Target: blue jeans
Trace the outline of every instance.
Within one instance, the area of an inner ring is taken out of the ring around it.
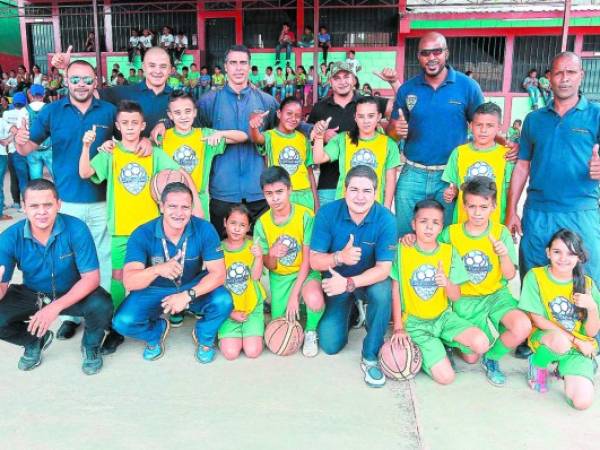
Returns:
[[[319,85],[318,88],[318,98],[320,99],[326,97],[328,93],[330,87],[328,83],[327,85]]]
[[[354,294],[345,293],[330,297],[326,296],[326,303],[325,310],[318,327],[319,343],[320,348],[327,354],[336,354],[344,348],[348,340],[350,314],[354,296],[364,299],[368,302],[366,321],[367,334],[363,341],[362,355],[365,360],[376,361],[390,320],[392,299],[391,292],[391,280],[388,278],[371,286],[357,289]]]
[[[16,152],[9,154],[9,163],[14,167],[18,182],[19,189],[22,197],[25,190],[27,184],[29,180],[29,173],[27,161],[27,157],[24,157]],[[20,203],[20,199],[14,199],[15,203]]]
[[[320,189],[317,191],[320,204],[321,207],[325,205],[334,201],[335,201],[336,189]]]
[[[276,61],[280,61],[280,52],[283,47],[285,47],[286,53],[286,61],[290,60],[291,51],[292,47],[291,43],[283,44],[278,43],[275,48],[276,56]]]
[[[397,184],[395,198],[395,209],[399,238],[413,231],[411,224],[413,216],[413,210],[416,203],[421,200],[434,198],[444,206],[444,224],[448,225],[452,223],[454,207],[454,203],[450,204],[445,203],[443,199],[443,192],[450,185],[441,179],[443,170],[435,171],[430,171],[418,168],[405,164],[402,169]]]
[[[4,194],[4,180],[8,164],[8,155],[0,155],[0,183],[1,181],[0,190],[0,215],[2,215],[4,208],[5,197]]]
[[[47,167],[51,175],[53,176],[52,167],[52,148],[42,151],[35,151],[31,153],[27,156],[27,161],[29,168],[29,173],[30,179],[38,179],[43,177],[43,169],[44,165]]]
[[[131,292],[126,298],[117,311],[113,320],[113,329],[122,335],[142,340],[152,345],[159,342],[162,328],[158,325],[158,321],[163,312],[161,305],[162,300],[168,296],[186,290],[185,286],[178,290],[174,287],[170,288],[151,286],[145,289]],[[222,285],[221,286],[210,292],[197,298],[189,304],[190,311],[203,315],[202,319],[197,320],[195,327],[196,335],[200,344],[206,346],[213,346],[217,332],[222,323],[228,318],[233,308],[233,301],[231,295]],[[190,284],[187,289],[191,288],[194,284]]]
[[[294,96],[295,92],[295,86],[290,84],[289,85],[285,85],[285,97],[289,97]]]
[[[531,108],[537,107],[538,101],[538,96],[539,90],[536,86],[531,86],[527,88],[527,91],[529,95],[530,104]]]
[[[280,94],[280,101],[284,99],[285,97],[285,86],[273,86],[271,89],[271,94],[275,99],[277,96],[278,91]]]

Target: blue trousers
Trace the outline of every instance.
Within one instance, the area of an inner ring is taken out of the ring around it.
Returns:
[[[153,346],[160,341],[161,329],[158,325],[158,321],[163,312],[161,303],[165,297],[192,288],[193,284],[179,289],[162,287],[150,287],[140,290],[131,292],[125,299],[117,311],[113,320],[113,329],[125,336],[142,340]],[[204,318],[197,320],[195,327],[196,335],[200,344],[204,346],[213,346],[219,327],[229,316],[233,308],[233,301],[229,292],[222,286],[206,294],[198,297],[188,305],[192,312],[201,314]]]
[[[291,52],[292,46],[290,43],[282,44],[278,43],[275,48],[276,57],[276,61],[280,61],[280,53],[282,48],[285,48],[286,52],[286,60],[289,61],[290,59]]]
[[[27,158],[16,152],[9,154],[9,162],[14,168],[18,183],[19,189],[21,196],[23,195],[26,186],[29,180],[29,172],[28,167]],[[20,199],[18,197],[17,199],[13,199],[15,203],[20,203]]]
[[[350,313],[354,295],[368,302],[366,321],[367,334],[363,341],[362,354],[363,358],[370,361],[376,361],[390,320],[391,312],[391,280],[389,278],[370,286],[357,289],[353,294],[345,293],[330,297],[326,296],[326,303],[325,310],[318,327],[319,343],[320,348],[327,354],[336,354],[344,348],[348,341]]]
[[[6,172],[8,165],[8,155],[0,155],[0,183],[1,181],[0,190],[0,215],[3,214],[5,198],[4,193],[4,180]]]
[[[47,167],[51,175],[53,176],[52,167],[52,148],[42,151],[35,151],[31,153],[27,156],[27,161],[29,169],[29,175],[30,179],[39,179],[43,177],[43,169],[44,165]]]

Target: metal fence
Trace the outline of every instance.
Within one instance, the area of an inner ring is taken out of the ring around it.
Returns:
[[[66,49],[69,45],[73,45],[73,51],[80,52],[85,51],[85,43],[89,33],[94,31],[93,10],[91,3],[90,5],[77,5],[59,6],[59,16],[61,40],[62,49]],[[104,37],[102,31],[104,27],[103,7],[99,4],[98,9],[98,25],[100,33],[99,39],[101,50],[104,50]]]
[[[584,58],[582,62],[585,75],[582,85],[582,90],[588,99],[600,103],[600,57],[596,58]]]
[[[339,8],[324,8],[320,10],[319,24],[327,27],[332,39],[332,45],[344,47],[379,46],[393,46],[397,44],[397,30],[399,17],[396,9],[390,8],[357,9]]]
[[[586,35],[583,39],[583,46],[582,50],[584,51],[595,52],[600,52],[600,35]]]

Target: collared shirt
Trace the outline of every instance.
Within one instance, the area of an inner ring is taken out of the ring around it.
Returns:
[[[402,108],[404,116],[408,122],[408,135],[404,149],[404,153],[407,159],[425,165],[441,165],[446,164],[452,150],[458,146],[467,142],[467,132],[468,124],[472,119],[475,110],[484,100],[482,91],[477,82],[447,65],[448,72],[445,81],[436,89],[426,82],[424,72],[418,75],[404,83],[397,92],[392,114],[392,119],[399,119],[398,109]]]
[[[600,106],[590,103],[583,95],[576,105],[561,117],[554,109],[554,102],[527,115],[524,122],[520,139],[519,159],[530,161],[530,179],[527,194],[526,206],[536,210],[564,212],[592,209],[598,209],[599,183],[589,177],[589,164],[594,144],[600,142]]]
[[[6,283],[10,282],[16,265],[23,273],[23,281],[25,286],[34,291],[46,293],[51,297],[54,292],[58,297],[69,291],[81,278],[81,274],[100,269],[93,239],[89,230],[83,221],[71,216],[59,213],[56,217],[49,240],[43,245],[33,237],[29,222],[25,219],[13,224],[0,235],[0,264],[6,268],[2,281]]]
[[[240,202],[243,198],[247,201],[256,201],[264,198],[260,187],[259,178],[265,166],[263,158],[258,152],[254,144],[248,141],[243,143],[228,145],[223,155],[216,157],[212,166],[209,189],[211,197],[225,202]],[[245,88],[238,94],[227,85],[223,89],[212,91],[202,96],[198,102],[198,121],[200,126],[221,130],[235,129],[248,133],[249,115],[255,110],[270,111],[262,130],[273,128],[275,113],[278,106],[274,98],[260,90],[249,87]]]
[[[99,90],[100,98],[116,106],[123,100],[135,101],[140,104],[144,117],[146,123],[146,127],[142,133],[144,137],[149,137],[152,130],[160,120],[167,119],[167,111],[169,99],[173,89],[167,85],[160,94],[155,94],[147,85],[145,79],[139,83],[133,85],[117,86],[105,89]]]
[[[132,262],[140,262],[146,267],[164,263],[166,259],[163,244],[164,239],[169,252],[169,258],[175,256],[180,249],[182,253],[185,242],[185,254],[184,271],[181,281],[183,286],[197,283],[207,272],[203,267],[203,262],[224,259],[221,242],[215,229],[210,223],[202,219],[192,216],[177,244],[172,243],[164,234],[162,215],[138,227],[130,237],[127,246],[125,264]],[[174,281],[158,276],[149,286],[160,287],[174,287]]]
[[[360,261],[355,265],[351,266],[341,265],[334,269],[343,276],[356,276],[373,267],[378,262],[388,261],[392,262],[396,256],[397,236],[397,231],[394,217],[390,211],[378,203],[374,204],[368,214],[360,224],[356,224],[351,218],[345,199],[340,199],[321,207],[317,213],[313,227],[310,245],[311,250],[322,253],[332,253],[343,249],[348,242],[350,235],[354,235],[354,246],[359,246],[362,251]]]
[[[92,129],[93,125],[97,125],[96,134],[96,139],[90,148],[90,157],[93,158],[97,153],[98,146],[112,138],[116,112],[116,108],[109,103],[93,98],[91,105],[85,113],[81,113],[76,107],[72,105],[68,96],[43,107],[30,127],[30,139],[37,144],[44,142],[47,137],[51,136],[52,140],[53,170],[54,180],[61,200],[76,203],[89,203],[105,201],[107,188],[103,185],[96,185],[90,181],[81,179],[79,175],[79,163],[82,147],[82,139],[85,132]]]
[[[333,96],[326,97],[315,104],[308,118],[308,122],[313,124],[321,120],[326,120],[329,116],[332,119],[329,125],[329,129],[333,129],[339,127],[338,133],[352,130],[355,125],[356,102],[363,96],[355,92],[353,99],[344,107],[335,103]],[[339,177],[339,169],[337,163],[328,162],[320,165],[320,174],[318,184],[318,189],[336,189]],[[380,97],[374,97],[378,103],[378,110],[383,116],[387,107],[388,99]]]

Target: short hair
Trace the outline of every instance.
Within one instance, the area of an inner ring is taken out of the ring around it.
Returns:
[[[184,71],[189,71],[189,68],[187,66],[183,66],[181,70]]]
[[[27,184],[23,193],[24,200],[28,191],[39,191],[50,190],[52,193],[55,199],[59,199],[57,190],[55,184],[51,181],[41,178],[30,180]]]
[[[515,119],[513,123],[513,124],[517,123],[521,125],[522,124],[522,120],[520,119]]]
[[[497,188],[495,181],[488,177],[484,176],[474,176],[460,186],[463,193],[463,202],[466,202],[466,195],[473,195],[491,199],[494,203],[496,202]]]
[[[174,91],[170,94],[168,102],[168,107],[175,101],[182,99],[186,99],[192,102],[195,108],[196,106],[195,101],[191,94],[184,92],[186,91]]]
[[[231,52],[242,52],[246,54],[247,54],[249,62],[251,59],[251,53],[249,49],[246,46],[242,45],[233,45],[228,48],[228,49],[225,54],[225,61],[227,61],[228,57]]]
[[[500,123],[502,120],[502,111],[500,107],[496,104],[492,102],[485,102],[478,106],[474,111],[473,116],[478,115],[486,114],[491,115],[495,115],[498,119]]]
[[[280,105],[278,109],[281,111],[285,108],[284,107],[292,103],[295,103],[299,104],[302,108],[302,104],[301,100],[296,97],[290,96],[291,97],[286,97],[280,104]]]
[[[161,203],[165,203],[168,195],[172,193],[187,193],[193,202],[193,194],[190,188],[185,184],[181,182],[171,182],[165,186],[162,192],[160,197]]]
[[[170,56],[167,50],[161,47],[155,46],[154,46],[146,50],[143,59],[144,62],[150,53],[151,54],[157,52],[161,52],[168,57],[169,57],[169,64],[170,62]]]
[[[247,217],[249,222],[251,221],[251,215],[250,211],[246,205],[241,203],[239,204],[235,204],[230,207],[227,211],[225,216],[225,220],[228,220],[231,215],[235,212],[237,212],[246,216]]]
[[[266,70],[269,70],[269,68],[272,72],[273,68],[272,66],[268,66],[267,65]]]
[[[254,65],[251,67],[252,72],[253,71],[258,71],[258,66]]]
[[[416,215],[419,210],[424,209],[434,209],[440,211],[443,215],[444,211],[444,206],[438,201],[434,199],[423,199],[425,200],[418,201],[415,205],[413,209],[413,214]]]
[[[116,114],[117,116],[121,113],[138,113],[144,117],[144,115],[140,104],[134,101],[127,100],[123,100],[119,102]]]
[[[260,185],[262,190],[266,185],[273,184],[279,182],[283,183],[287,188],[291,188],[291,181],[289,173],[283,168],[275,165],[264,169],[260,177]]]
[[[68,74],[69,71],[72,66],[77,65],[81,65],[85,66],[89,68],[95,73],[95,68],[92,64],[87,61],[81,60],[75,60],[70,62],[66,69],[65,74]]]
[[[564,57],[569,57],[575,59],[578,63],[580,69],[582,69],[582,64],[581,57],[575,53],[568,51],[564,51],[566,52],[561,52],[554,56],[552,59],[550,66],[550,70],[554,68],[556,61]]]
[[[534,72],[538,73],[537,72],[537,69],[535,68],[531,68],[528,72],[528,76],[529,76]]]
[[[344,184],[347,189],[352,178],[361,177],[369,179],[373,184],[374,189],[377,189],[378,181],[377,176],[374,170],[370,166],[364,165],[357,165],[347,172]]]

